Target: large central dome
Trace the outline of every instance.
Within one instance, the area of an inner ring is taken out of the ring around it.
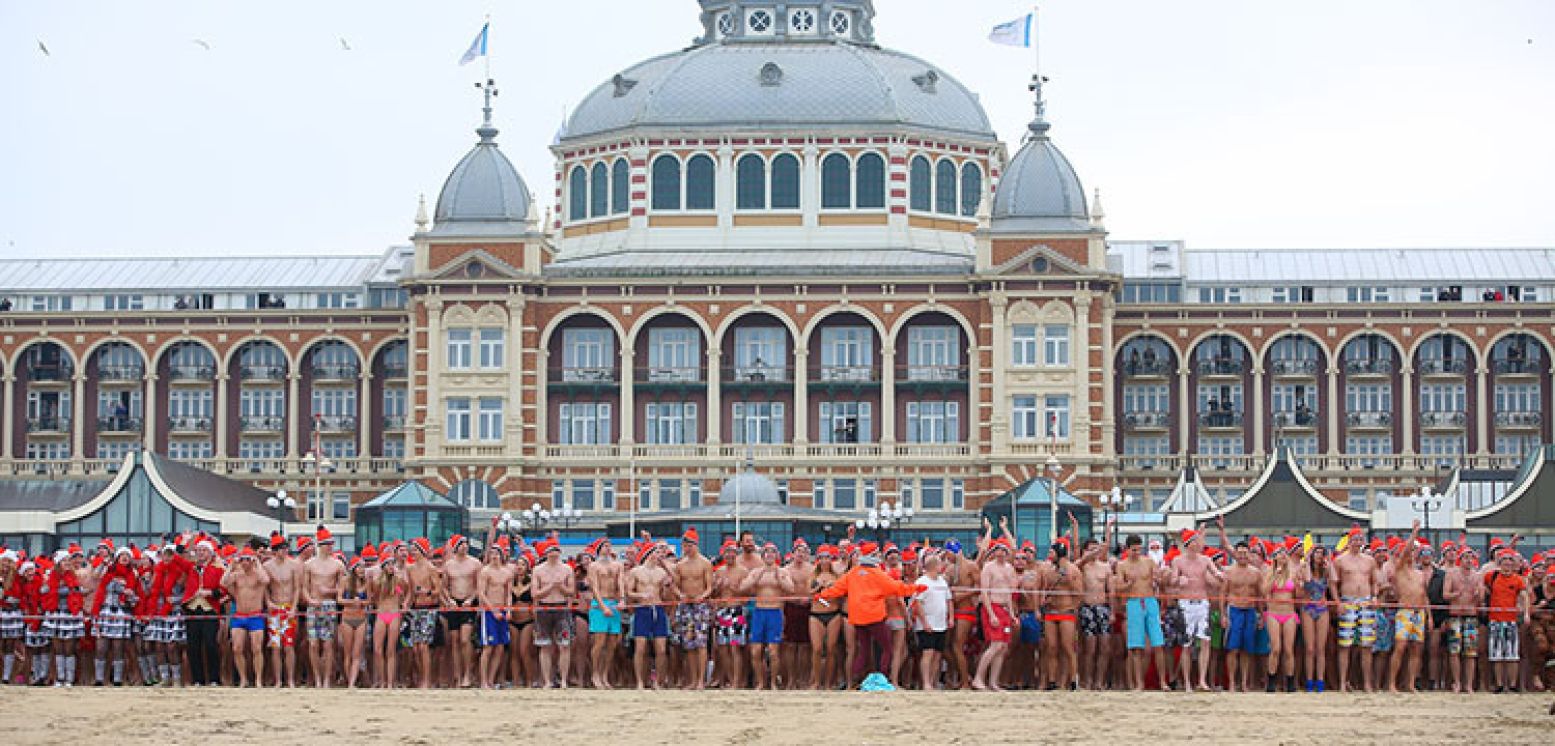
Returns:
[[[720,133],[799,129],[852,135],[871,130],[911,130],[970,139],[995,139],[990,122],[975,96],[946,72],[918,58],[873,45],[872,6],[870,0],[702,0],[705,35],[691,48],[644,61],[619,73],[587,96],[568,122],[563,141],[578,141],[628,130],[676,133],[704,129]]]

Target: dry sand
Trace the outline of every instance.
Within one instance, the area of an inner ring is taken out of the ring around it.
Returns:
[[[1193,740],[1198,744],[1240,743],[1458,743],[1510,744],[1555,743],[1555,717],[1546,714],[1550,695],[1417,696],[1102,694],[827,693],[719,693],[401,691],[301,692],[209,690],[77,689],[71,690],[0,688],[0,743],[202,744],[365,743],[375,744],[532,743],[549,745],[582,743],[677,744],[906,744],[1153,743]]]

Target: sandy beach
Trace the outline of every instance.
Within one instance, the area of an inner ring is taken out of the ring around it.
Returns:
[[[7,744],[104,743],[317,743],[432,744],[488,742],[682,744],[965,744],[1070,742],[1325,743],[1551,743],[1555,719],[1546,713],[1550,695],[1452,697],[1440,694],[1415,696],[1102,694],[780,693],[763,697],[753,693],[462,691],[353,692],[190,690],[51,690],[11,688],[0,694],[0,730]]]

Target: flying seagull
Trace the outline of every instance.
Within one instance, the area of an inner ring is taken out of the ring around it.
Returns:
[[[197,38],[192,40],[192,44],[193,43],[201,47],[207,51],[211,51],[211,45],[207,42],[202,39]]]
[[[344,37],[340,37],[339,41],[344,51],[351,51],[352,48]]]
[[[47,46],[39,39],[37,42],[38,47],[42,54],[46,56],[51,56],[51,53]]]

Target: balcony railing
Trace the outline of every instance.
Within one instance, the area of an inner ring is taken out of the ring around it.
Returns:
[[[384,430],[402,430],[406,429],[408,422],[408,418],[404,415],[384,415],[381,419]]]
[[[107,416],[97,418],[97,430],[99,434],[105,434],[124,433],[129,434],[143,432],[143,423],[141,417],[121,416]]]
[[[702,369],[696,367],[648,367],[637,369],[635,379],[637,384],[649,386],[664,386],[675,387],[696,386],[703,383]]]
[[[1536,428],[1542,424],[1542,413],[1537,411],[1504,411],[1495,413],[1495,424],[1498,428],[1513,429]]]
[[[27,432],[32,433],[44,434],[57,433],[68,433],[70,429],[70,419],[66,417],[48,416],[50,417],[28,417],[27,422]]]
[[[793,381],[793,372],[790,367],[761,364],[726,367],[722,368],[722,380],[724,384],[734,387],[750,387],[759,388],[768,386],[785,387]]]
[[[1123,363],[1122,369],[1124,377],[1137,378],[1149,378],[1169,377],[1172,373],[1170,361],[1165,359],[1158,359],[1143,358],[1136,360],[1128,360]]]
[[[569,383],[610,384],[615,384],[618,379],[616,369],[612,367],[570,367],[572,368],[562,368],[559,381]]]
[[[963,365],[933,366],[916,365],[897,368],[897,383],[965,383],[968,376],[968,367]]]
[[[1392,359],[1384,358],[1361,358],[1357,359],[1349,359],[1344,362],[1344,368],[1346,375],[1354,377],[1363,376],[1382,376],[1391,375],[1395,367]]]
[[[312,370],[312,376],[315,381],[332,381],[355,380],[359,377],[360,366],[354,363],[347,364],[331,364],[313,365]]]
[[[213,365],[170,365],[169,370],[169,380],[176,382],[206,382],[215,380],[216,370]]]
[[[1346,425],[1351,428],[1391,428],[1394,420],[1392,412],[1373,411],[1349,412],[1346,417]]]
[[[1422,376],[1465,375],[1468,370],[1468,361],[1461,359],[1456,359],[1433,358],[1420,361],[1419,370]]]
[[[213,431],[213,420],[208,417],[170,417],[167,424],[170,433],[208,433]]]
[[[1139,412],[1127,412],[1124,416],[1124,424],[1126,429],[1133,430],[1157,430],[1169,428],[1171,417],[1169,412],[1163,411],[1141,411]]]
[[[812,383],[833,384],[877,384],[879,380],[878,372],[871,366],[822,365],[816,370],[816,374],[812,379]]]
[[[353,415],[324,415],[315,418],[317,428],[322,432],[354,432],[357,428],[357,417]]]
[[[1199,413],[1198,420],[1200,427],[1210,429],[1234,429],[1241,428],[1243,424],[1243,413],[1239,411],[1214,411]]]
[[[1319,421],[1318,412],[1311,410],[1296,410],[1294,411],[1277,411],[1273,413],[1275,427],[1281,428],[1292,428],[1307,429],[1316,427]]]
[[[70,365],[58,364],[39,364],[27,367],[27,379],[31,382],[37,383],[68,382],[73,376],[73,369]]]
[[[1244,360],[1228,358],[1214,358],[1212,359],[1202,359],[1197,362],[1196,368],[1199,375],[1209,377],[1240,377],[1244,372],[1246,367]]]
[[[383,374],[386,379],[404,379],[408,377],[408,365],[404,363],[399,363],[385,363],[383,367]]]
[[[273,365],[267,364],[245,364],[240,366],[240,378],[244,381],[255,381],[278,382],[286,379],[286,366],[277,364]]]
[[[1540,361],[1523,358],[1516,359],[1510,358],[1493,360],[1493,372],[1499,376],[1535,376],[1541,374],[1541,366]]]
[[[1317,375],[1320,365],[1317,359],[1277,359],[1270,362],[1270,371],[1272,375],[1283,377],[1313,377]]]
[[[97,368],[99,381],[105,383],[140,382],[144,376],[144,367],[139,365],[101,365]]]
[[[285,430],[285,418],[280,416],[242,416],[239,423],[240,429],[242,433],[281,432]]]
[[[1419,418],[1420,425],[1424,428],[1457,429],[1463,428],[1467,422],[1466,413],[1461,411],[1430,411],[1420,413]]]

